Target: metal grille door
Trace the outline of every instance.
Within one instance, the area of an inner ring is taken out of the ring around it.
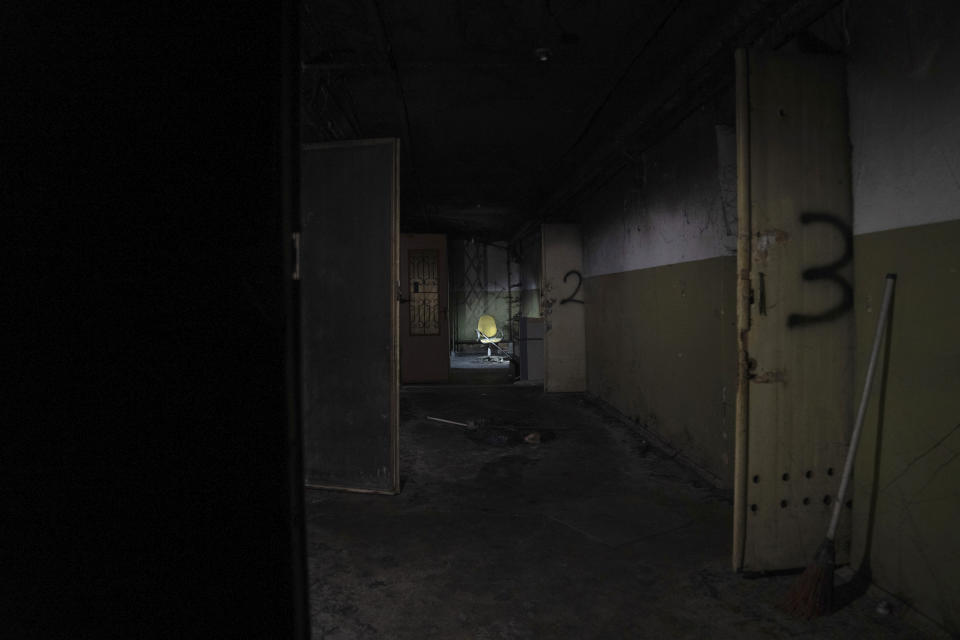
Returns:
[[[439,281],[438,250],[427,250],[409,250],[409,275],[408,288],[410,297],[409,312],[410,316],[409,335],[440,335],[439,308]]]

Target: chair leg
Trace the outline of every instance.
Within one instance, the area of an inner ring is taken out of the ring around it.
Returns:
[[[490,358],[492,354],[491,351],[491,347],[488,346],[487,353],[487,357]]]

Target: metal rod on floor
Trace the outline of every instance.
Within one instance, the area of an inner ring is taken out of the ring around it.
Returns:
[[[450,424],[465,427],[470,427],[470,424],[461,422],[444,419],[435,417],[427,416],[427,420],[436,422]]]

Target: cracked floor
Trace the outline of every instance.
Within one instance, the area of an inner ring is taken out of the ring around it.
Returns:
[[[828,617],[806,622],[787,617],[773,606],[793,581],[792,575],[746,579],[729,571],[731,505],[726,495],[705,485],[691,472],[649,446],[624,424],[576,395],[548,395],[537,385],[406,387],[401,393],[401,495],[381,496],[309,490],[306,497],[313,638],[680,638],[937,638],[943,634],[895,600],[890,614],[877,614],[877,604],[891,597],[872,588]],[[480,424],[474,430],[426,420],[427,415]],[[538,432],[541,443],[527,443],[524,437]]]

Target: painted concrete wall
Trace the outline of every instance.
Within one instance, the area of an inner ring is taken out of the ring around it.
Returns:
[[[735,135],[732,126],[717,125],[718,114],[711,110],[696,113],[583,205],[586,335],[588,392],[660,435],[724,486],[732,486],[734,403],[736,388],[735,297],[736,201]]]
[[[858,388],[862,383],[875,326],[884,273],[897,272],[898,278],[889,346],[867,418],[855,470],[854,503],[854,561],[865,560],[876,583],[899,596],[955,633],[960,635],[960,533],[960,262],[960,39],[960,3],[872,1],[851,1],[848,16],[850,45],[849,82],[853,168]]]
[[[734,405],[736,391],[735,294],[735,259],[720,257],[600,276],[588,280],[586,299],[586,320],[589,392],[662,436],[685,456],[713,475],[720,486],[732,485]]]
[[[623,171],[582,208],[584,219],[584,274],[589,277],[724,256],[734,256],[736,251],[736,146],[733,126],[715,125],[713,112],[699,111],[662,143],[643,154],[640,162]]]
[[[855,236],[855,311],[857,327],[857,394],[863,379],[885,272],[900,274],[888,350],[866,423],[854,479],[853,560],[865,559],[876,582],[955,632],[960,634],[960,544],[960,349],[960,60],[960,3],[850,0],[843,20],[837,19],[847,43]],[[732,131],[697,113],[582,205],[588,391],[652,428],[728,485],[731,481],[733,404],[735,385],[734,271],[735,209]]]
[[[544,320],[544,390],[550,392],[583,392],[586,388],[585,337],[584,328],[584,306],[580,282],[583,260],[580,226],[573,224],[547,224],[541,226],[542,250],[542,277],[541,308]]]
[[[855,296],[858,342],[858,388],[862,389],[886,271],[898,273],[888,352],[881,362],[855,468],[854,495],[854,565],[865,562],[876,582],[956,633],[960,632],[960,541],[960,337],[960,220],[860,235],[855,238],[857,284]]]
[[[960,178],[960,48],[957,37],[960,21],[958,3],[929,0],[907,3],[893,1],[858,0],[851,3],[848,17],[851,45],[848,70],[854,169],[853,174],[854,199],[860,215],[855,219],[854,232],[858,234],[957,219]]]
[[[527,236],[518,242],[516,247],[520,257],[520,296],[521,316],[526,317],[541,317],[540,304],[541,237],[539,231]]]

